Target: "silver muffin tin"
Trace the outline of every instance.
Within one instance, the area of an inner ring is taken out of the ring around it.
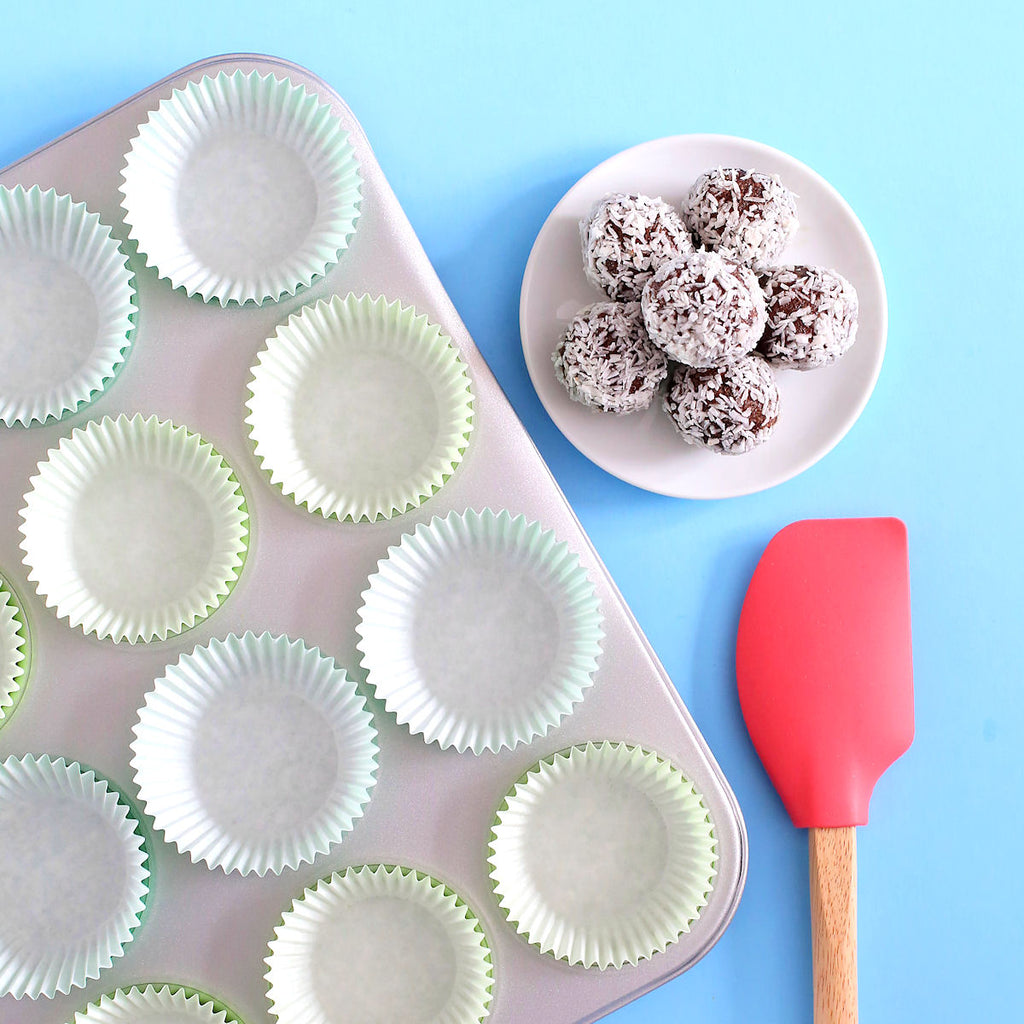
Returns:
[[[134,344],[117,378],[97,401],[61,421],[28,429],[0,427],[0,568],[15,586],[27,614],[32,645],[32,671],[21,705],[0,732],[0,755],[46,752],[80,760],[110,776],[134,796],[128,749],[138,707],[163,667],[208,639],[250,629],[299,636],[351,671],[356,665],[356,613],[365,581],[387,549],[419,523],[456,508],[505,508],[542,522],[579,553],[601,597],[606,637],[594,687],[562,725],[530,744],[482,757],[426,745],[372,703],[380,744],[378,780],[365,815],[329,855],[280,876],[238,876],[192,863],[156,834],[148,915],[125,954],[85,988],[49,1000],[0,998],[2,1024],[54,1024],[107,990],[134,983],[172,981],[206,990],[232,1007],[249,1024],[270,1024],[263,961],[279,915],[305,886],[341,867],[366,862],[408,863],[448,882],[468,900],[485,928],[495,967],[490,1021],[559,1024],[594,1020],[693,966],[719,939],[735,912],[747,869],[747,838],[736,799],[674,687],[462,323],[385,178],[361,126],[343,100],[316,75],[283,59],[237,53],[199,62],[182,69],[0,172],[0,184],[51,187],[85,203],[125,241],[118,188],[125,153],[138,126],[171,90],[201,76],[238,69],[286,76],[320,96],[349,129],[364,180],[361,214],[350,247],[323,280],[279,303],[223,309],[175,291],[131,252],[140,309]],[[224,604],[199,626],[170,640],[131,647],[98,640],[60,622],[29,585],[19,546],[19,510],[38,461],[77,425],[119,412],[156,414],[197,431],[228,459],[243,487],[251,517],[251,548],[239,582]],[[257,465],[243,420],[249,370],[268,335],[293,312],[318,298],[347,292],[381,294],[415,305],[451,337],[469,367],[475,401],[473,434],[464,461],[441,491],[414,512],[373,524],[338,523],[307,513],[273,487]],[[654,958],[619,970],[585,970],[543,955],[516,934],[496,905],[487,871],[486,844],[495,812],[509,786],[536,760],[579,741],[617,738],[658,750],[692,778],[711,811],[718,843],[718,873],[710,901],[689,933]]]

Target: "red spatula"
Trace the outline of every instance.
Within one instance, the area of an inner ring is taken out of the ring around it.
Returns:
[[[879,776],[911,743],[914,731],[907,531],[895,517],[800,521],[785,528],[770,541],[752,577],[741,613],[737,643],[737,678],[742,712],[755,747],[796,826],[809,828],[815,1024],[848,1024],[857,1020],[856,945],[856,846],[854,826],[867,823],[869,797]]]

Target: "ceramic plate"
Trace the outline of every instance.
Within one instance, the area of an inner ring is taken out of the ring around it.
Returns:
[[[719,135],[683,135],[651,141],[621,152],[595,168],[572,187],[551,213],[536,239],[527,264],[521,293],[520,324],[526,365],[541,402],[566,438],[597,465],[623,480],[650,491],[686,498],[721,498],[757,492],[794,477],[828,453],[852,427],[871,394],[882,363],[887,333],[886,295],[878,259],[863,226],[837,191],[807,166],[779,151],[749,140]],[[780,259],[784,263],[810,263],[837,269],[854,284],[860,299],[860,323],[855,346],[835,365],[809,372],[781,370],[777,373],[782,406],[778,428],[768,442],[746,455],[726,456],[691,447],[679,439],[657,399],[648,410],[621,417],[593,411],[570,400],[553,373],[551,355],[568,322],[585,305],[608,298],[585,279],[580,251],[578,222],[607,192],[624,191],[660,196],[677,208],[700,173],[716,166],[737,166],[775,173],[798,195],[799,231]]]

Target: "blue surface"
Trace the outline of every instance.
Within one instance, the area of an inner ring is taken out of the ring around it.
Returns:
[[[614,1015],[615,1024],[633,1021],[810,1022],[806,836],[792,828],[747,739],[734,688],[732,647],[742,592],[761,550],[773,532],[792,519],[894,513],[910,525],[918,738],[875,789],[871,824],[860,831],[860,998],[864,1021],[981,1021],[1020,1019],[1018,986],[1024,950],[1022,759],[1024,748],[1021,401],[1024,361],[1019,241],[1024,223],[1018,41],[1023,27],[1013,5],[859,4],[856,13],[835,13],[828,4],[631,5],[589,2],[549,4],[284,4],[251,0],[224,11],[209,3],[143,4],[17,4],[6,8],[0,84],[0,167],[186,63],[223,51],[257,50],[288,57],[320,74],[349,101],[464,320],[561,484],[724,768],[743,806],[750,834],[750,878],[734,923],[708,957],[689,973]],[[534,235],[564,190],[600,160],[639,141],[692,130],[737,134],[775,145],[811,165],[843,192],[872,236],[886,276],[890,306],[889,347],[877,390],[859,422],[834,452],[797,479],[759,496],[703,504],[658,497],[621,483],[585,461],[554,428],[532,391],[521,354],[517,321],[519,282]]]

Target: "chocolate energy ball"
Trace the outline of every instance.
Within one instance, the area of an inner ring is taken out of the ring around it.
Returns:
[[[779,394],[772,370],[760,356],[752,355],[728,366],[700,369],[681,366],[676,369],[663,404],[677,431],[685,442],[726,454],[743,454],[767,440],[777,423],[779,411]]]
[[[845,277],[831,269],[797,265],[775,268],[763,272],[761,283],[766,297],[767,327],[756,349],[770,361],[781,367],[807,370],[828,365],[839,359],[854,344],[858,321],[858,298],[855,289]]]
[[[766,318],[764,298],[757,278],[753,271],[734,260],[717,252],[694,252],[661,265],[645,286],[641,302],[645,323],[651,340],[671,358],[693,367],[705,367],[735,361],[753,349],[764,332]]]
[[[690,236],[679,214],[669,205],[660,199],[641,195],[614,193],[603,198],[580,223],[580,229],[584,267],[588,279],[617,301],[639,300],[642,289],[656,267],[664,261],[692,250]]]
[[[645,328],[639,302],[623,303],[602,302],[592,305],[580,311],[572,320],[553,354],[555,374],[565,387],[572,400],[603,411],[624,414],[647,408],[668,372],[668,362],[663,352],[651,343]]]
[[[688,227],[708,248],[727,251],[743,262],[764,263],[776,259],[796,233],[798,221],[794,194],[780,182],[777,176],[735,168],[720,168],[704,173],[693,186],[683,206],[683,216]]]

